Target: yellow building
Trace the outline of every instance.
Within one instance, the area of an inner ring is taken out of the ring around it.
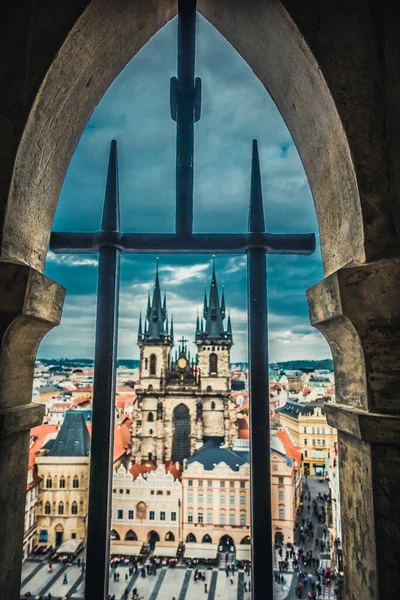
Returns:
[[[83,413],[76,411],[68,411],[56,438],[43,446],[42,452],[36,459],[38,474],[41,479],[39,491],[38,520],[39,542],[56,548],[69,539],[75,539],[84,541],[86,532],[87,505],[89,480],[89,465],[90,439]]]
[[[281,426],[286,428],[294,442],[299,448],[303,455],[302,469],[304,474],[317,475],[324,475],[328,467],[330,451],[333,445],[337,440],[337,431],[328,425],[325,414],[325,403],[320,401],[318,402],[300,403],[295,401],[287,401],[285,405],[276,411],[276,418]]]

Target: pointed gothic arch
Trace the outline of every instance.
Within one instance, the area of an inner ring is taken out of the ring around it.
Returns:
[[[150,361],[149,374],[155,376],[156,374],[157,362],[157,358],[155,354],[154,353],[150,355]]]
[[[171,542],[175,541],[175,537],[173,533],[172,532],[168,532],[165,537],[165,541]]]
[[[131,528],[125,535],[124,540],[127,541],[137,541],[138,539],[136,534]]]
[[[182,463],[184,459],[190,457],[190,436],[191,432],[190,415],[189,408],[184,404],[182,403],[175,407],[173,414],[173,435],[171,459],[174,463],[178,461]]]
[[[218,373],[218,355],[214,352],[210,354],[209,359],[209,374],[210,376],[217,375]]]
[[[186,538],[186,543],[196,543],[196,537],[193,533],[189,533]]]

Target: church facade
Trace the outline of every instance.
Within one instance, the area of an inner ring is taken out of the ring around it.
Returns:
[[[170,461],[182,463],[204,443],[210,440],[230,447],[238,436],[236,409],[236,403],[231,399],[229,374],[230,350],[233,344],[231,321],[226,315],[224,292],[220,302],[214,263],[208,301],[205,291],[202,315],[197,317],[195,336],[197,356],[191,359],[186,338],[181,338],[174,353],[174,336],[173,319],[169,324],[166,295],[161,299],[158,263],[152,300],[149,295],[144,324],[140,316],[138,339],[140,350],[140,385],[132,431],[132,455],[137,461],[154,460],[158,465]]]

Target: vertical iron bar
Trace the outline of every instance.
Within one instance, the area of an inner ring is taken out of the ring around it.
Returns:
[[[93,390],[93,404],[90,479],[87,536],[87,557],[85,583],[85,600],[107,600],[109,591],[109,569],[112,487],[114,432],[117,346],[120,275],[120,248],[108,246],[100,248],[99,257],[94,383]],[[102,231],[119,231],[120,222],[119,213],[117,146],[114,139],[111,145],[102,223]]]
[[[252,249],[248,251],[248,334],[250,421],[251,459],[251,528],[252,550],[252,599],[273,598],[273,572],[271,511],[270,460],[270,423],[269,404],[267,298],[266,256],[264,250]]]
[[[251,485],[251,528],[252,550],[252,599],[273,598],[272,516],[271,503],[269,383],[267,300],[267,284],[266,253],[264,249],[255,248],[248,251],[248,341],[249,375],[250,451]],[[265,228],[261,177],[257,141],[253,139],[249,223],[249,232],[264,232]]]
[[[178,59],[176,101],[177,108],[176,115],[177,127],[176,150],[176,233],[183,234],[191,234],[193,227],[193,194],[194,130],[195,94],[194,80],[195,68],[195,38],[196,16],[196,0],[178,0]]]
[[[99,263],[95,363],[92,427],[90,479],[87,538],[87,555],[85,583],[85,600],[99,599],[104,600],[108,599],[111,515],[114,418],[118,315],[120,250],[113,248],[103,248],[100,250]]]

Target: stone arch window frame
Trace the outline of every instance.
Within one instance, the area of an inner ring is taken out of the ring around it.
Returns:
[[[53,484],[53,480],[51,476],[49,476],[51,475],[47,476],[46,481],[46,488],[48,489],[52,489]]]
[[[142,40],[144,41],[138,43],[139,47],[140,47],[141,43],[142,45],[144,44],[146,40]],[[169,18],[168,17],[167,12],[166,10],[166,14],[165,19]],[[307,55],[306,60],[309,60],[309,58]],[[285,17],[283,18],[288,18],[290,21],[290,17]],[[296,107],[296,111],[298,112],[298,107]],[[205,13],[207,17],[207,9]],[[358,194],[356,194],[357,199],[358,198]],[[283,111],[283,112],[285,116],[285,111]],[[251,59],[249,62],[250,62],[251,65]],[[90,10],[89,8],[89,12],[90,14]],[[137,49],[136,47],[135,51],[136,53],[136,49]],[[347,148],[346,144],[345,147],[346,148]],[[287,60],[286,57],[285,60]],[[289,94],[288,94],[289,96],[291,95]],[[344,155],[346,154],[344,153],[343,153]],[[37,196],[40,197],[40,196],[41,195]],[[37,253],[38,255],[40,254],[38,253]],[[358,223],[357,226],[358,228]],[[303,108],[302,110],[304,110]],[[317,118],[316,120],[318,120]],[[335,187],[334,185],[333,187]],[[329,100],[329,97],[328,98]],[[51,189],[51,186],[50,187]]]
[[[66,480],[64,476],[62,475],[61,474],[59,481],[59,488],[64,489],[65,489],[66,485]]]
[[[79,479],[78,475],[75,475],[73,478],[72,485],[73,489],[79,489]]]
[[[157,370],[157,357],[155,353],[152,353],[149,358],[149,375],[152,376],[156,376]]]
[[[218,376],[218,356],[215,352],[211,352],[209,356],[209,375],[210,377],[214,377]]]
[[[61,516],[62,515],[64,515],[65,507],[64,503],[63,501],[59,501],[57,508],[57,514]]]
[[[74,515],[78,515],[79,509],[78,503],[75,501],[73,501],[71,505],[71,514]]]
[[[46,501],[44,509],[44,514],[46,515],[50,515],[51,513],[51,503],[48,501]]]

